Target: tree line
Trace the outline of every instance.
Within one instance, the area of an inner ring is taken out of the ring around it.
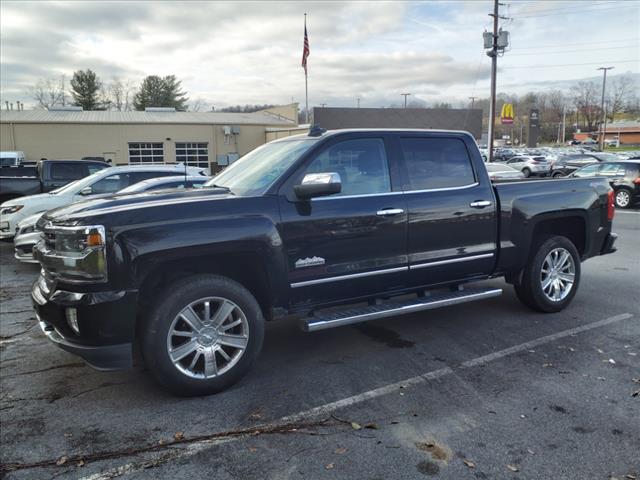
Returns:
[[[31,88],[31,95],[38,108],[50,108],[62,106],[78,106],[86,110],[144,111],[148,107],[172,107],[180,111],[186,111],[189,107],[187,94],[182,88],[181,81],[177,79],[175,75],[160,76],[150,75],[144,78],[138,87],[130,81],[115,77],[105,84],[92,69],[75,71],[69,83],[71,89],[67,90],[67,81],[64,75],[58,78],[41,79]]]
[[[496,97],[496,138],[506,135],[520,139],[520,126],[522,125],[526,139],[527,118],[531,109],[538,109],[540,122],[539,131],[540,142],[553,142],[558,140],[560,125],[565,117],[566,140],[570,139],[572,133],[579,131],[584,132],[593,132],[599,130],[603,115],[601,105],[602,83],[595,81],[578,81],[567,90],[556,89],[540,92],[530,92],[520,95],[501,93]],[[620,75],[607,80],[605,100],[605,108],[608,123],[621,118],[638,118],[640,114],[640,99],[637,81],[630,75]],[[513,125],[501,125],[499,118],[504,103],[511,103],[514,108],[515,116]],[[489,98],[482,98],[475,101],[474,108],[482,108],[484,113],[483,128],[487,132],[489,105]]]

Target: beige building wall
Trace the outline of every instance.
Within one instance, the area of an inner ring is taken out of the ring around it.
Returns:
[[[0,150],[20,150],[25,152],[25,156],[28,160],[51,159],[76,159],[87,156],[101,156],[112,159],[114,164],[128,164],[128,142],[162,142],[164,147],[164,160],[169,163],[175,162],[175,142],[207,142],[209,146],[209,162],[215,162],[218,154],[237,153],[241,156],[266,142],[265,125],[240,125],[240,134],[225,135],[223,125],[208,124],[112,124],[20,123],[1,123],[0,128]]]
[[[298,123],[298,103],[293,103],[288,105],[275,106],[264,110],[263,111],[279,116],[292,121],[297,125]]]

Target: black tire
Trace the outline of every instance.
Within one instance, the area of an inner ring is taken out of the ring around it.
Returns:
[[[574,297],[579,287],[581,270],[580,256],[576,248],[568,238],[561,236],[544,235],[535,238],[529,259],[522,273],[521,279],[514,284],[516,294],[522,303],[534,310],[546,313],[551,313],[560,311],[567,307]],[[558,248],[566,250],[572,258],[575,271],[573,284],[566,297],[560,300],[550,300],[543,290],[541,282],[542,268],[545,259],[549,253]]]
[[[632,193],[629,189],[625,188],[618,188],[614,193],[614,199],[616,208],[626,209],[631,208],[633,203],[632,198]]]
[[[522,174],[523,172],[525,178],[529,178],[531,175],[531,170],[527,168],[525,168],[522,170]]]
[[[553,178],[559,178],[565,176],[560,172],[554,172],[552,175]]]
[[[216,275],[196,275],[189,278],[183,279],[171,285],[156,298],[162,299],[152,307],[140,330],[141,350],[146,365],[158,382],[176,394],[182,396],[195,396],[212,394],[226,389],[242,378],[254,362],[262,347],[264,335],[264,318],[259,304],[250,292],[240,284],[228,278]],[[211,378],[194,378],[180,371],[171,360],[167,345],[169,330],[174,320],[183,309],[193,302],[208,297],[218,297],[230,300],[243,312],[248,324],[248,342],[244,351],[237,362],[227,371]]]

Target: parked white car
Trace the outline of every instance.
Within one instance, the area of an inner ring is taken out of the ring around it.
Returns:
[[[101,170],[93,174],[47,193],[21,197],[4,202],[0,207],[0,238],[14,238],[17,223],[34,214],[44,212],[65,205],[87,199],[110,195],[131,185],[147,179],[164,176],[189,175],[204,175],[204,169],[176,164],[178,165],[169,165],[121,166]]]
[[[199,176],[188,176],[180,175],[148,179],[129,186],[117,192],[116,195],[134,194],[174,188],[197,188],[202,186],[210,177],[198,175]],[[24,263],[38,263],[34,260],[32,251],[34,246],[40,241],[41,233],[36,227],[37,222],[45,212],[41,212],[30,216],[18,223],[14,239],[14,255],[16,259]]]

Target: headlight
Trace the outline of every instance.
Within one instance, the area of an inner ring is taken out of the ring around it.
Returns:
[[[35,230],[35,225],[30,225],[19,229],[18,234],[22,235],[34,232]]]
[[[0,214],[5,215],[12,214],[20,210],[25,206],[22,205],[15,205],[6,207],[0,209]]]
[[[43,241],[37,244],[34,250],[34,256],[42,265],[45,270],[53,276],[62,277],[64,281],[75,282],[103,282],[107,280],[106,250],[106,235],[103,225],[93,226],[63,227],[50,226],[45,228]]]

